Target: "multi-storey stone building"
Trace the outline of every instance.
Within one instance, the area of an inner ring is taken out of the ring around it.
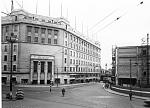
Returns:
[[[116,83],[120,85],[127,84],[133,83],[131,84],[134,85],[136,84],[140,86],[149,86],[150,78],[150,70],[149,72],[150,67],[149,62],[150,62],[149,58],[150,54],[150,46],[144,45],[140,46],[133,46],[117,47],[113,48],[112,61],[112,68],[113,76],[117,77],[116,78]],[[131,76],[130,74],[131,72]],[[131,81],[130,79],[131,77]]]
[[[100,43],[92,41],[84,37],[70,26],[69,21],[61,17],[59,18],[53,18],[29,13],[22,10],[15,10],[9,15],[1,18],[2,22],[1,29],[2,52],[1,56],[2,68],[2,81],[6,83],[9,81],[11,64],[10,47],[10,43],[6,40],[11,34],[13,32],[17,39],[17,42],[13,43],[13,59],[12,63],[13,73],[13,77],[12,79],[18,83],[39,84],[47,84],[51,81],[57,82],[62,84],[80,82],[84,82],[96,80],[100,79],[101,56],[101,52]]]

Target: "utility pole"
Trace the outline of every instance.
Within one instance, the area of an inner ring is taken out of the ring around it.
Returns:
[[[132,81],[131,80],[132,76],[131,75],[131,58],[130,61],[130,94],[132,92],[131,85]]]
[[[147,34],[147,86],[149,86],[149,34]]]
[[[57,68],[57,88],[58,86],[58,66]]]

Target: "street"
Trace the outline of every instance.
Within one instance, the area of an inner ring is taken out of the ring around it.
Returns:
[[[4,100],[2,102],[2,108],[146,108],[148,107],[144,106],[144,100],[138,99],[133,98],[131,102],[129,99],[129,97],[126,97],[113,94],[106,92],[103,88],[102,83],[90,83],[90,84],[82,86],[75,86],[65,87],[66,91],[65,95],[63,98],[61,92],[62,87],[54,88],[52,88],[51,94],[48,87],[28,88],[22,88],[25,94],[25,98],[22,100],[16,100],[12,101]]]

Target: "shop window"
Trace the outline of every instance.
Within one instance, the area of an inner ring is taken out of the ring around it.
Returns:
[[[41,38],[41,43],[45,43],[45,38]]]
[[[38,42],[38,37],[35,37],[34,40],[34,42]]]
[[[57,39],[54,39],[54,44],[57,44]]]
[[[38,61],[33,61],[33,72],[37,72],[38,70]]]
[[[45,66],[44,68],[45,65],[45,62],[41,62],[41,73],[44,73]]]
[[[31,36],[27,36],[27,42],[31,43]]]
[[[13,50],[15,53],[17,50],[17,45],[12,46],[14,47]]]
[[[52,39],[48,38],[48,44],[51,44],[51,40]]]

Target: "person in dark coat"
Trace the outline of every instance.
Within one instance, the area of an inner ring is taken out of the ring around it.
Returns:
[[[62,95],[64,98],[65,93],[65,89],[63,87],[62,91]]]
[[[132,99],[132,92],[130,92],[129,94],[130,102]]]

